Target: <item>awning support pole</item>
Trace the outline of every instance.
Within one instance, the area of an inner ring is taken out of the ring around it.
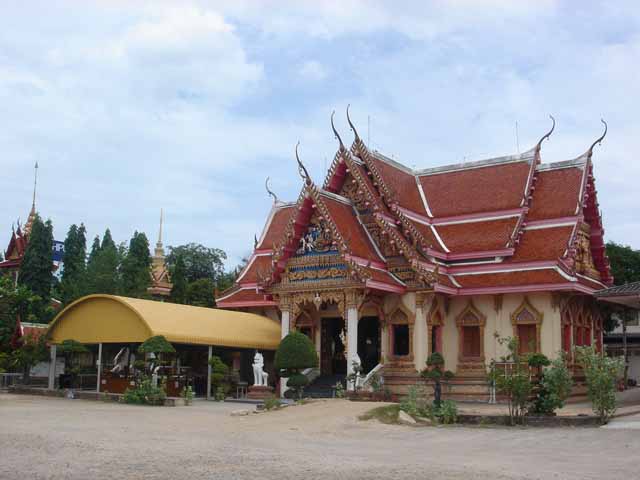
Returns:
[[[101,379],[102,359],[102,343],[98,343],[98,349],[97,370],[97,379],[96,392],[100,392]]]
[[[209,346],[208,349],[207,375],[207,400],[211,400],[211,385],[212,367],[210,362],[212,358],[212,346]]]
[[[48,379],[48,389],[53,390],[55,386],[55,373],[56,367],[57,349],[57,345],[53,344],[50,347],[50,361]]]

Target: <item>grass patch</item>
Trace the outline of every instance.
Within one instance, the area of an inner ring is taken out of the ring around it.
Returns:
[[[400,405],[389,405],[375,408],[359,416],[358,419],[364,421],[368,420],[375,419],[385,424],[398,424],[398,417],[400,409]]]

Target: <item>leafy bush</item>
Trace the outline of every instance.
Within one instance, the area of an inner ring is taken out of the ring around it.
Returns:
[[[530,409],[530,412],[540,414],[552,414],[554,411],[563,407],[565,401],[570,395],[573,383],[571,372],[567,368],[565,359],[562,353],[556,359],[550,362],[550,366],[543,371],[541,381],[536,391],[536,396]]]
[[[308,378],[304,374],[300,373],[295,373],[289,377],[287,382],[287,386],[293,390],[295,395],[301,400],[303,394],[304,388],[309,382]]]
[[[434,404],[437,408],[441,403],[441,396],[442,394],[441,383],[443,379],[450,380],[454,375],[452,372],[443,370],[444,364],[444,357],[438,352],[433,352],[428,358],[426,362],[427,367],[421,372],[421,376],[427,380],[434,382]]]
[[[452,400],[444,400],[437,409],[434,408],[433,414],[441,423],[446,424],[452,424],[456,423],[458,414],[457,407],[456,403]]]
[[[264,409],[268,411],[281,408],[282,404],[280,400],[277,397],[273,396],[269,396],[271,397],[267,397],[264,401]]]
[[[187,386],[182,389],[181,396],[184,399],[185,405],[191,405],[192,402],[194,397],[194,393],[192,388],[191,386]]]
[[[217,401],[221,401],[225,399],[231,385],[228,383],[229,367],[223,362],[219,356],[212,356],[209,362],[211,366],[211,383],[214,394],[214,399]]]
[[[615,358],[605,356],[597,352],[593,346],[589,347],[576,347],[576,357],[578,362],[583,369],[587,384],[588,396],[592,404],[593,411],[598,415],[602,424],[606,423],[617,408],[615,395],[617,382],[622,375],[624,366],[623,359],[619,357]]]
[[[383,388],[383,386],[381,378],[379,374],[377,373],[373,373],[370,379],[370,384],[373,392],[381,392]]]
[[[528,365],[523,365],[523,359],[519,351],[519,343],[517,337],[497,338],[500,344],[506,344],[509,353],[505,356],[501,357],[501,361],[507,363],[506,369],[498,368],[492,361],[489,377],[494,384],[497,392],[506,396],[507,398],[510,421],[511,425],[524,422],[524,417],[527,411],[528,404],[532,389],[532,387],[529,375]]]
[[[287,385],[295,389],[295,393],[301,398],[304,387],[309,380],[300,371],[309,368],[316,368],[318,365],[318,357],[314,345],[306,335],[296,331],[292,331],[281,341],[275,356],[274,364],[276,369],[280,372],[280,377],[289,378]],[[305,377],[303,381],[301,377]]]
[[[84,345],[77,341],[72,339],[66,339],[58,346],[58,351],[63,354],[65,361],[65,372],[71,375],[71,387],[75,386],[77,376],[80,372],[80,368],[77,364],[77,358],[79,354],[86,353],[89,351]]]
[[[280,371],[284,371],[284,374],[290,374],[281,376],[288,376],[301,370],[308,368],[316,368],[318,365],[318,357],[314,345],[306,335],[296,331],[292,331],[281,341],[275,356],[275,368]]]
[[[400,409],[413,417],[421,416],[424,417],[431,417],[432,414],[431,407],[427,399],[426,393],[422,387],[416,386],[410,386],[407,394],[400,403]]]
[[[152,353],[156,354],[163,353],[175,353],[175,349],[172,344],[168,342],[164,336],[159,335],[151,337],[146,340],[139,346],[138,351],[140,353]]]
[[[163,405],[166,398],[166,393],[164,389],[160,387],[154,386],[150,378],[143,378],[134,388],[130,388],[125,391],[123,397],[123,401],[130,404],[159,405]]]
[[[334,387],[335,389],[335,394],[336,398],[344,398],[345,394],[344,387],[342,383],[343,382],[338,381]]]
[[[552,363],[547,356],[541,353],[536,352],[528,355],[527,363],[530,367],[535,368],[540,368],[548,366]]]

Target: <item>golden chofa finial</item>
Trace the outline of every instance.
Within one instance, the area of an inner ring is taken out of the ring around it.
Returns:
[[[333,110],[331,116],[331,123],[332,129],[334,133],[335,137],[339,142],[341,150],[342,149],[344,149],[344,146],[341,138],[336,129],[334,124],[334,120],[335,110]]]
[[[271,196],[273,199],[275,205],[279,201],[275,193],[269,188],[270,177],[267,177],[265,181],[265,188],[269,196]]]
[[[349,112],[350,104],[348,104],[347,107],[346,112],[348,123],[355,136],[355,139],[357,140],[361,139],[360,138],[357,131],[350,118]]]
[[[537,148],[540,148],[541,145],[544,140],[549,138],[554,131],[556,124],[555,118],[551,115],[549,115],[549,117],[552,121],[552,126],[550,130],[541,138],[537,144]]]

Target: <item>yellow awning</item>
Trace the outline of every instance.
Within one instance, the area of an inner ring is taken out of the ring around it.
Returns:
[[[69,305],[57,315],[49,326],[48,339],[51,343],[58,344],[69,338],[85,344],[110,343],[139,343],[152,336],[163,335],[168,341],[178,343],[272,350],[276,350],[280,340],[280,326],[276,321],[256,314],[190,306],[100,294],[86,296]]]

